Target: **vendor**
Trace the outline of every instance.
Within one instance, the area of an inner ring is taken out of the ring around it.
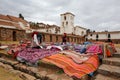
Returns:
[[[32,34],[32,44],[31,44],[33,48],[41,48],[39,42],[38,41],[38,37],[37,39],[38,32],[34,31]]]
[[[66,44],[67,41],[67,37],[65,32],[64,35],[62,38],[62,44]]]

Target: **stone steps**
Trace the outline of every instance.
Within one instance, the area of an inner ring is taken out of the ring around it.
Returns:
[[[114,57],[120,58],[120,52],[117,52],[113,54],[113,58]]]
[[[102,62],[102,63],[98,69],[97,72],[97,74],[93,80],[120,80],[120,52],[119,51],[115,53],[114,53],[112,57],[108,57],[103,59]]]
[[[120,58],[112,57],[108,58],[106,58],[102,60],[103,64],[106,64],[115,66],[119,66],[120,68]]]
[[[116,66],[109,65],[105,64],[103,64],[97,69],[99,70],[97,70],[99,74],[102,74],[107,76],[120,78],[120,67]]]
[[[84,76],[80,79],[73,77],[68,76],[68,75],[63,72],[61,74],[61,69],[57,67],[54,65],[42,62],[39,63],[39,66],[34,67],[36,66],[28,66],[22,63],[21,63],[14,59],[8,58],[4,56],[5,57],[0,57],[0,62],[4,64],[7,64],[13,67],[13,69],[23,72],[34,77],[39,80],[89,80],[89,76],[87,75]]]
[[[97,74],[95,79],[93,80],[120,80],[120,78],[112,78],[101,74]]]

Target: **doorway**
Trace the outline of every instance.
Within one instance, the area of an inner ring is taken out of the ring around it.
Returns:
[[[13,41],[16,41],[16,31],[13,31]]]

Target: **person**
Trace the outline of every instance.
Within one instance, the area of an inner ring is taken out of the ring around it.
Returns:
[[[62,43],[65,44],[66,44],[67,40],[67,37],[65,32],[64,35],[62,38]]]
[[[40,44],[39,44],[37,36],[38,34],[38,32],[34,31],[32,34],[32,48],[40,48]]]
[[[42,34],[38,33],[37,36],[38,41],[41,45],[42,41]]]

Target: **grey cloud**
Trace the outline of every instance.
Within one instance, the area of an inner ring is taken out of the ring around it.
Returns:
[[[27,19],[28,21],[43,22],[54,23],[58,25],[60,25],[60,14],[68,11],[73,13],[74,15],[75,13],[75,25],[79,25],[84,27],[86,28],[90,28],[90,29],[98,31],[99,30],[103,31],[107,29],[110,30],[120,30],[119,25],[120,27],[120,22],[119,24],[120,18],[120,0],[1,0],[0,5],[0,13],[2,14],[6,14],[18,16],[19,13],[22,13],[26,20]],[[114,26],[114,28],[112,27],[108,27],[110,26]]]

